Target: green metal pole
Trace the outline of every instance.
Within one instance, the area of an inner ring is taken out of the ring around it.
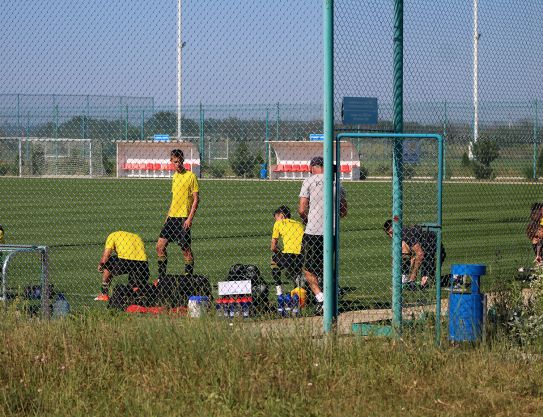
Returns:
[[[441,299],[442,295],[441,286],[441,253],[442,231],[442,198],[443,194],[442,187],[445,165],[445,161],[444,154],[445,150],[444,137],[438,139],[438,180],[437,213],[437,223],[438,227],[436,235],[437,239],[436,274],[436,343],[439,347],[441,340]]]
[[[55,105],[54,110],[54,121],[55,119],[54,126],[54,135],[55,139],[58,139],[58,124],[59,112],[58,105]]]
[[[448,111],[447,102],[446,100],[444,103],[444,113],[443,134],[443,139],[445,140],[447,136],[448,115]],[[445,147],[443,150],[444,154],[443,155],[443,175],[445,178],[446,174],[446,162]]]
[[[269,152],[269,111],[270,110],[266,109],[265,130],[265,151],[266,157],[265,155],[266,168],[269,174],[270,167]]]
[[[145,110],[142,110],[141,122],[141,126],[140,139],[143,141],[145,137],[145,132],[144,134],[145,128]]]
[[[21,95],[17,94],[17,136],[22,136],[22,133],[20,121],[20,96]]]
[[[279,140],[279,135],[280,129],[279,124],[280,126],[280,106],[279,101],[276,105],[276,140]]]
[[[334,76],[333,59],[334,55],[333,34],[334,18],[333,14],[334,0],[323,0],[323,38],[324,60],[324,94],[323,107],[324,141],[323,146],[324,168],[324,227],[323,231],[324,237],[324,268],[323,272],[324,288],[324,306],[323,329],[325,333],[330,332],[337,314],[334,310],[335,299],[337,298],[337,285],[334,281],[333,270],[334,265],[333,258],[334,239],[333,234],[333,157],[334,113]]]
[[[537,154],[538,146],[537,142],[538,126],[538,102],[536,98],[533,105],[534,107],[534,111],[533,134],[533,178],[535,181],[538,177],[537,168]]]
[[[204,163],[205,151],[205,145],[204,140],[205,142],[204,131],[204,111],[203,106],[200,102],[199,111],[199,145],[200,161],[201,167]]]
[[[129,116],[128,104],[125,107],[125,114],[124,133],[124,139],[127,140],[128,140],[128,126],[129,120],[128,122]]]
[[[402,329],[402,293],[401,270],[402,244],[403,210],[403,141],[399,138],[395,138],[393,146],[393,241],[392,249],[393,263],[392,285],[393,291],[392,297],[393,309],[393,319],[392,323],[396,337],[400,337]],[[394,133],[403,133],[403,0],[395,0],[394,9],[395,20],[394,27]]]

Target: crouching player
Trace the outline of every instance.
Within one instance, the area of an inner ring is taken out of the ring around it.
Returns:
[[[98,266],[98,271],[102,273],[102,284],[101,293],[94,299],[97,301],[109,301],[109,287],[113,277],[121,275],[128,274],[128,284],[136,290],[149,282],[150,277],[148,261],[143,241],[139,235],[124,231],[117,231],[110,234],[107,238],[101,260]]]
[[[301,253],[302,242],[304,231],[302,223],[292,219],[290,209],[283,205],[278,208],[274,213],[275,222],[273,228],[271,243],[271,251],[273,252],[271,262],[271,269],[272,275],[276,288],[277,295],[282,295],[282,287],[281,274],[283,270],[289,278],[294,281],[301,275],[301,270],[303,263],[303,257]],[[279,239],[282,239],[282,250],[278,248]]]

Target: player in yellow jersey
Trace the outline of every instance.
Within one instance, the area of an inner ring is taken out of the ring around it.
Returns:
[[[274,211],[274,215],[275,221],[272,234],[271,245],[272,256],[271,263],[272,276],[275,282],[277,295],[282,295],[282,289],[281,272],[284,270],[289,277],[294,280],[300,276],[303,262],[303,257],[301,253],[304,230],[302,223],[292,219],[290,209],[283,205]],[[279,239],[282,239],[283,248],[281,251],[278,246]]]
[[[199,185],[196,175],[192,172],[185,169],[183,165],[184,161],[184,156],[182,150],[178,149],[171,150],[170,160],[176,167],[172,182],[172,199],[166,220],[160,234],[156,247],[158,259],[158,269],[159,279],[163,278],[166,274],[167,264],[167,247],[170,241],[174,241],[180,246],[183,253],[186,275],[192,275],[194,268],[194,259],[191,247],[191,228],[199,203]]]
[[[107,238],[102,256],[97,270],[102,273],[102,286],[101,293],[94,299],[97,301],[109,301],[109,286],[113,277],[125,274],[128,274],[128,279],[129,285],[136,289],[148,283],[150,277],[148,261],[143,241],[139,235],[124,231],[117,231],[110,234]]]

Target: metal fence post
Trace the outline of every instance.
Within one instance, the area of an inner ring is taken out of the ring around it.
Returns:
[[[537,157],[538,145],[537,141],[538,129],[538,102],[536,98],[533,103],[533,113],[534,117],[533,126],[533,178],[535,181],[538,177],[537,166]]]
[[[204,111],[202,103],[200,103],[199,108],[199,145],[200,161],[200,165],[201,167],[204,163],[205,157],[205,145],[204,140],[205,142],[204,129]]]
[[[392,249],[393,261],[393,274],[392,279],[393,297],[393,327],[397,338],[401,335],[402,319],[402,293],[401,270],[402,244],[403,209],[403,143],[401,139],[395,137],[393,148],[393,245]],[[395,0],[394,9],[395,20],[394,25],[394,133],[403,133],[403,0]]]
[[[334,251],[333,222],[333,210],[334,206],[333,197],[333,167],[334,115],[334,56],[333,33],[334,18],[333,14],[334,0],[324,0],[323,7],[323,38],[324,60],[324,89],[323,112],[324,134],[323,154],[324,158],[324,226],[323,230],[324,248],[323,270],[324,292],[324,304],[323,331],[328,334],[332,329],[333,323],[338,314],[334,307],[337,296],[337,284],[334,279],[333,262]],[[279,105],[278,107],[278,121],[279,119]]]

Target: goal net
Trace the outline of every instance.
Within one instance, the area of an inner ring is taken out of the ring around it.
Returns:
[[[101,176],[105,175],[102,158],[102,145],[100,141],[89,139],[49,138],[26,138],[1,138],[0,145],[2,152],[1,170],[0,175],[37,176]]]

